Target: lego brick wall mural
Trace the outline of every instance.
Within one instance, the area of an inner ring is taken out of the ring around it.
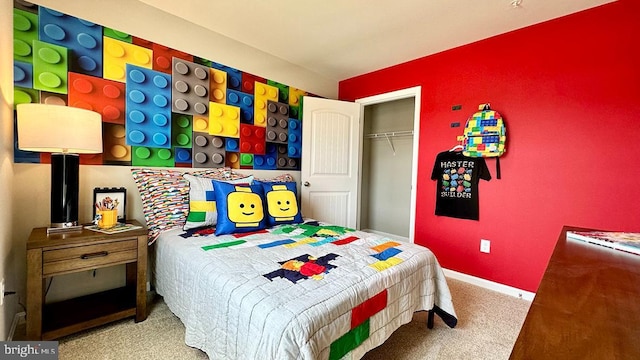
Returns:
[[[44,103],[83,108],[99,112],[103,120],[103,154],[81,155],[81,164],[169,167],[224,167],[269,170],[300,170],[302,97],[309,94],[304,91],[176,50],[40,6],[16,6],[14,10],[14,85],[15,103]],[[48,154],[20,151],[15,140],[15,163],[46,163],[50,161]]]

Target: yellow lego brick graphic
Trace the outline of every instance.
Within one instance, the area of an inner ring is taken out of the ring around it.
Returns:
[[[210,102],[209,109],[209,129],[208,131],[210,135],[218,135],[228,137],[239,138],[240,116],[240,108],[235,106],[221,104]]]
[[[222,104],[226,103],[227,76],[227,73],[223,71],[217,69],[211,68],[210,71],[210,101],[213,102]]]
[[[269,100],[277,102],[279,93],[278,88],[273,86],[262,83],[256,81],[255,84],[254,102],[255,106],[254,113],[254,125],[257,126],[266,127],[267,123],[267,105]]]
[[[302,90],[293,87],[289,87],[289,105],[294,106],[299,106],[301,101],[299,100],[302,96],[306,95],[306,92]]]
[[[104,69],[103,78],[125,83],[126,77],[126,65],[127,63],[150,69],[152,68],[152,50],[139,46],[127,43],[107,37],[103,37],[104,45],[104,53],[103,58]]]
[[[209,131],[209,115],[193,115],[193,131],[195,132],[199,132],[208,133]]]

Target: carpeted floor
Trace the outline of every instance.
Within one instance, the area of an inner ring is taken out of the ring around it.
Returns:
[[[528,310],[530,302],[474,286],[457,280],[448,279],[459,322],[456,328],[450,329],[436,316],[435,328],[431,330],[426,328],[426,312],[416,313],[412,322],[401,327],[382,345],[366,354],[365,360],[388,359],[400,360],[405,359],[487,359],[496,360],[508,358]],[[184,344],[184,327],[180,321],[168,308],[160,297],[150,305],[150,314],[146,321],[137,324],[132,320],[126,320],[59,339],[59,358],[63,360],[84,359],[168,359],[172,360],[189,359],[207,359],[205,354]]]

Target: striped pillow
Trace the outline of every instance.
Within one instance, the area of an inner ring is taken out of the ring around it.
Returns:
[[[149,244],[153,243],[162,231],[183,226],[186,220],[188,211],[189,181],[183,177],[184,171],[161,169],[132,168],[131,171],[142,201],[143,212],[149,232]],[[193,175],[205,176],[221,180],[229,180],[247,176],[232,172],[231,168],[218,168],[192,172],[189,172]]]
[[[214,178],[207,176],[194,176],[186,173],[182,176],[189,181],[189,210],[183,230],[187,230],[196,228],[216,225],[217,221],[217,215],[214,188],[212,180]],[[253,176],[251,175],[244,178],[240,178],[232,180],[223,180],[231,184],[245,184],[250,185],[253,181]]]

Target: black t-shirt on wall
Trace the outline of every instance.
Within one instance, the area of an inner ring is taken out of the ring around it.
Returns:
[[[478,184],[480,179],[489,181],[491,177],[484,158],[475,158],[464,156],[462,152],[445,151],[437,154],[431,177],[432,180],[437,180],[437,186],[435,214],[445,216],[465,219],[478,220],[479,216]]]

